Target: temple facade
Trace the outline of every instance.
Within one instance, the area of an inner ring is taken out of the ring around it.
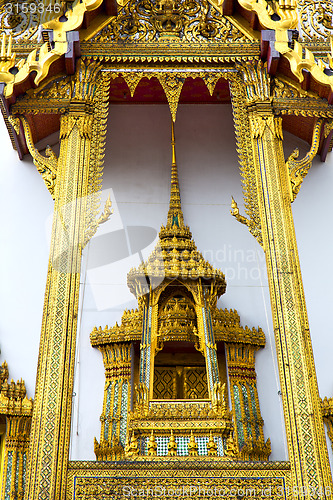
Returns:
[[[10,500],[126,498],[130,496],[217,498],[331,498],[333,491],[331,468],[333,425],[332,379],[330,372],[329,282],[331,241],[326,219],[331,211],[329,189],[333,140],[333,10],[329,2],[223,0],[140,1],[84,0],[80,2],[7,4],[0,8],[1,29],[0,90],[3,125],[3,218],[4,243],[1,336],[1,499]]]

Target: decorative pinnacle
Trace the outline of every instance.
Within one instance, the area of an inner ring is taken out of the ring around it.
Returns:
[[[175,122],[171,121],[171,136],[172,154],[172,167],[176,167],[176,162],[175,145],[175,140],[174,127],[174,123]]]
[[[177,165],[176,163],[175,142],[174,123],[172,120],[171,125],[171,135],[172,157],[171,180],[171,189],[169,207],[167,223],[167,228],[169,229],[175,226],[179,228],[184,226],[183,215],[181,207],[181,202],[179,185]]]
[[[8,44],[6,48],[7,38],[6,33],[3,33],[1,38],[0,45],[0,82],[7,83],[12,83],[14,80],[14,75],[8,71],[15,65],[15,61],[16,55],[12,53],[12,37],[10,34],[8,37]]]
[[[6,51],[6,34],[4,33],[2,34],[1,49],[1,60],[10,59],[12,55],[11,49],[12,45],[12,36],[10,35],[9,34],[8,39],[7,54]]]

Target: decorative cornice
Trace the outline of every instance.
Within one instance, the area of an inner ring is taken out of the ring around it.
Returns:
[[[242,43],[233,41],[205,44],[194,42],[190,44],[180,42],[176,44],[170,43],[169,45],[153,42],[145,45],[125,42],[118,44],[107,42],[91,41],[81,42],[81,50],[84,57],[97,57],[101,60],[112,62],[146,62],[150,63],[163,62],[183,62],[194,63],[199,62],[210,63],[229,62],[259,58],[260,54],[260,42],[248,40]]]
[[[168,457],[164,460],[149,461],[149,470],[162,470],[166,469],[175,471],[175,464],[178,470],[184,470],[195,476],[198,470],[206,471],[211,476],[212,470],[249,471],[249,470],[268,471],[291,471],[290,461],[249,462],[239,461],[234,462],[217,460],[210,458],[207,460],[196,459],[194,469],[193,464],[193,460],[187,457],[175,457],[171,459]],[[147,461],[141,456],[137,461],[130,461],[126,460],[122,461],[107,462],[85,461],[69,461],[68,468],[71,477],[75,474],[87,476],[91,475],[91,471],[101,472],[101,476],[105,473],[111,471],[119,474],[119,470],[138,470],[144,473],[144,469],[147,469]],[[145,468],[141,467],[144,463]]]
[[[272,104],[275,114],[301,116],[308,117],[329,118],[333,118],[333,106],[327,104],[327,101],[319,98],[305,97],[273,97]]]
[[[240,344],[247,344],[259,347],[265,347],[265,335],[261,328],[256,329],[247,327],[242,327],[240,323],[240,317],[237,310],[233,310],[214,308],[212,310],[212,321],[214,332],[215,340],[231,343]],[[99,327],[95,327],[90,335],[90,342],[93,347],[99,347],[106,345],[115,344],[121,342],[127,342],[140,341],[142,336],[143,313],[141,309],[124,310],[120,326],[117,322],[114,327],[105,326],[105,328]]]

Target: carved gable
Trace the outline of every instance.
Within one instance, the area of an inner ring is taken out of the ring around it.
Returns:
[[[118,16],[112,19],[109,25],[94,37],[94,41],[112,42],[116,43],[124,41],[137,43],[158,42],[174,43],[185,42],[191,43],[198,42],[203,44],[215,42],[248,42],[249,38],[236,27],[231,18],[226,18],[212,5],[206,0],[130,0],[119,12]]]

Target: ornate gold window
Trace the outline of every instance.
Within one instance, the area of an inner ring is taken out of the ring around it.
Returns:
[[[154,399],[208,399],[208,387],[205,360],[201,353],[197,352],[194,347],[193,343],[181,343],[171,342],[166,344],[164,349],[155,357],[153,396]]]
[[[237,311],[219,310],[216,300],[225,292],[226,284],[223,273],[210,265],[197,250],[189,227],[184,224],[181,206],[174,146],[174,135],[172,132],[172,158],[170,202],[166,226],[161,227],[158,244],[146,261],[128,273],[128,287],[138,299],[138,309],[124,312],[122,324],[103,331],[96,328],[92,334],[92,344],[98,346],[103,353],[106,374],[100,443],[94,442],[97,460],[143,457],[184,456],[193,457],[213,456],[234,458],[239,455],[243,460],[266,460],[270,453],[270,443],[264,441],[263,426],[256,389],[256,378],[254,366],[254,352],[265,343],[262,331],[241,327]],[[233,407],[231,412],[228,407],[227,378],[229,382]],[[226,367],[226,352],[228,363],[228,375]]]
[[[168,287],[165,291],[165,301],[162,293],[158,322],[158,351],[154,361],[153,399],[208,399],[208,386],[205,357],[198,351],[199,345],[197,331],[197,317],[193,301],[183,287],[178,286],[173,294]]]

